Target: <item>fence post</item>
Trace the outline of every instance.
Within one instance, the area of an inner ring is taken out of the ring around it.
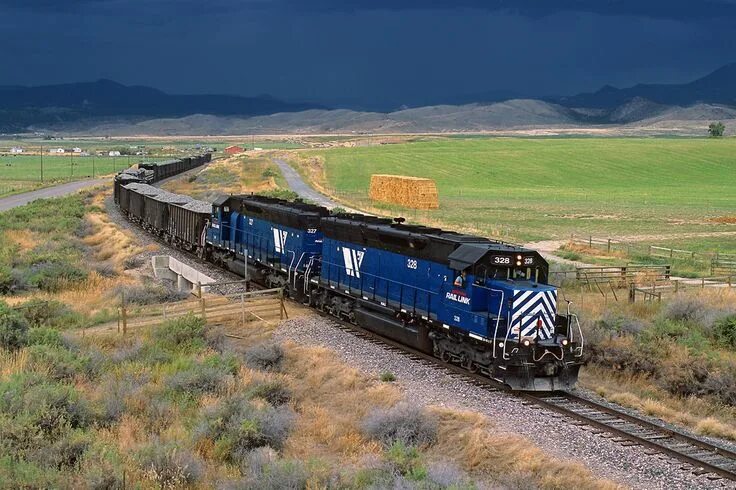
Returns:
[[[589,248],[592,248],[592,235],[590,235],[589,238]]]
[[[629,286],[629,302],[631,303],[635,303],[635,299],[636,293],[635,284],[633,283],[632,282]]]
[[[672,260],[673,256],[673,249],[670,248],[670,257]]]
[[[127,332],[127,315],[124,290],[121,294],[121,310],[122,332],[124,336]]]
[[[200,298],[202,298],[202,286],[200,281],[198,281],[196,286],[197,288],[197,296]]]
[[[652,254],[652,245],[649,245],[648,248],[648,255],[651,256]]]
[[[679,289],[679,280],[675,280],[674,283],[674,292],[677,293],[678,293]]]
[[[611,240],[612,239],[608,238],[607,245],[607,252],[610,253],[611,251]]]
[[[244,295],[245,294],[241,293],[241,327],[244,327],[245,325],[245,319],[244,300]]]
[[[206,321],[206,310],[205,299],[203,296],[200,300],[201,316],[204,321]]]

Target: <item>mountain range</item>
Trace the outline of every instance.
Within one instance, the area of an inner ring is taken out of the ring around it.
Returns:
[[[622,89],[606,86],[595,92],[562,97],[514,98],[509,92],[490,91],[477,95],[476,101],[471,103],[464,97],[449,97],[453,103],[383,112],[363,111],[303,102],[288,102],[265,95],[254,97],[222,95],[173,95],[148,87],[123,85],[109,80],[37,87],[0,86],[0,132],[23,132],[28,130],[85,132],[91,134],[234,134],[296,132],[419,132],[474,131],[531,127],[629,125],[666,127],[673,121],[703,122],[720,119],[727,120],[736,119],[736,62],[722,67],[706,76],[685,84],[641,84]]]

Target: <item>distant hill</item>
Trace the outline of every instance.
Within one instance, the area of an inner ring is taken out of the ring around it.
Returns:
[[[596,92],[567,97],[531,98],[514,98],[507,100],[489,100],[504,97],[503,91],[477,93],[478,101],[463,104],[465,97],[457,97],[454,104],[431,105],[385,112],[372,110],[330,109],[318,104],[287,102],[268,96],[248,97],[213,95],[170,95],[150,87],[126,86],[105,79],[96,82],[36,87],[0,87],[0,132],[39,131],[105,135],[193,135],[210,134],[237,135],[259,133],[317,133],[436,132],[552,128],[595,128],[606,131],[615,126],[625,133],[648,127],[673,134],[706,135],[707,121],[736,121],[736,63],[725,66],[702,78],[686,84],[639,85],[622,89],[606,86]],[[731,133],[733,124],[728,123],[726,132]]]
[[[150,87],[138,86],[126,86],[110,80],[99,80],[95,82],[66,84],[32,87],[0,86],[0,131],[18,131],[30,125],[68,123],[90,118],[134,116],[140,118],[178,117],[199,113],[222,115],[254,116],[284,112],[301,111],[325,107],[316,104],[294,103],[285,102],[269,96],[248,97],[221,95],[171,95]]]
[[[552,98],[553,101],[568,107],[575,107],[613,109],[637,98],[646,99],[653,102],[666,105],[687,106],[702,103],[736,105],[736,63],[731,63],[720,68],[706,76],[685,84],[639,84],[632,87],[620,89],[610,86],[605,86],[596,92],[592,93],[583,93],[576,96]]]

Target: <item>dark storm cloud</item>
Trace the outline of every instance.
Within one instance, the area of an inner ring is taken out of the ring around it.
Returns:
[[[171,8],[173,13],[216,11],[220,12],[259,9],[274,11],[288,9],[304,12],[354,12],[376,10],[400,11],[415,10],[472,9],[494,12],[503,12],[535,18],[567,12],[582,12],[600,15],[631,16],[688,21],[695,19],[715,19],[727,17],[736,17],[736,0],[506,0],[436,0],[432,1],[418,0],[212,0],[208,1],[196,0],[0,0],[0,6],[38,11],[71,11],[87,7],[103,8],[154,9],[162,7]]]
[[[429,2],[421,0],[316,0],[309,2],[298,0],[285,0],[294,6],[306,10],[333,11],[337,10],[350,11],[386,9],[391,10],[418,10],[468,8],[489,11],[502,11],[532,17],[539,17],[568,12],[586,12],[600,15],[635,16],[666,19],[689,20],[696,18],[717,18],[727,16],[736,16],[736,2],[731,0],[548,0],[437,0]]]

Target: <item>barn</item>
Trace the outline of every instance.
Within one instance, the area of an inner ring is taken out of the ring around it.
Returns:
[[[224,149],[224,153],[232,155],[237,154],[244,152],[244,149],[241,147],[236,145],[232,145],[227,147]]]

